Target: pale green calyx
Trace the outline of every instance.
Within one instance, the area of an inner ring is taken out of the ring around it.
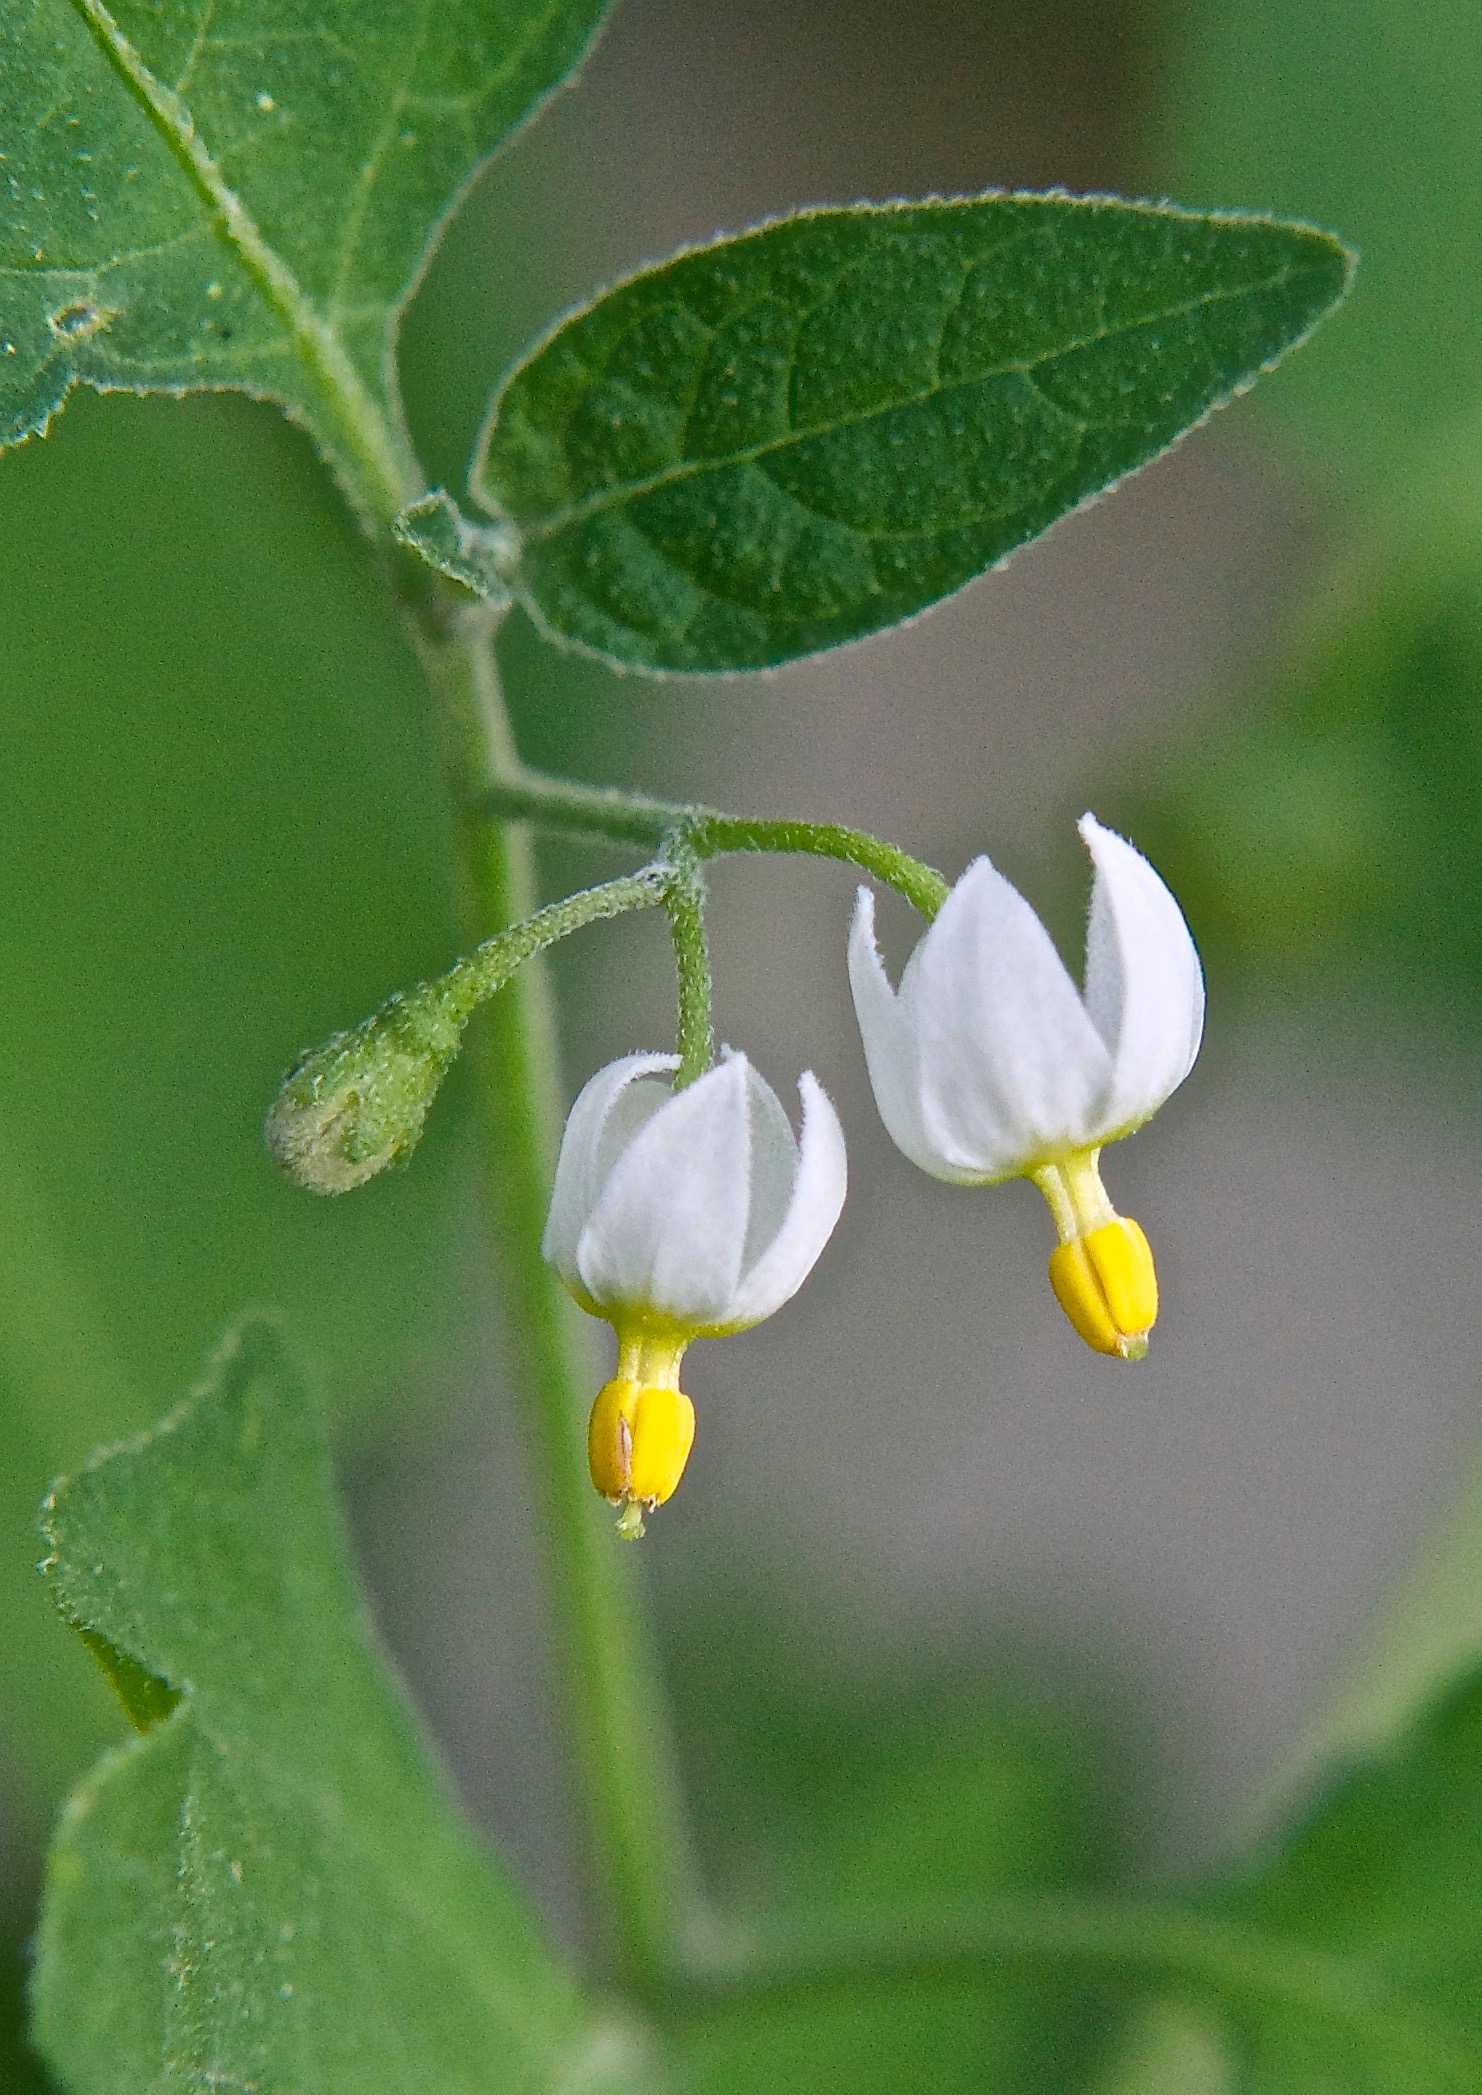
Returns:
[[[467,1014],[453,1010],[438,984],[394,998],[354,1030],[338,1035],[306,1055],[291,1069],[264,1122],[265,1145],[287,1177],[307,1191],[335,1195],[356,1188],[388,1166],[405,1160],[420,1138],[428,1109],[460,1043]]]

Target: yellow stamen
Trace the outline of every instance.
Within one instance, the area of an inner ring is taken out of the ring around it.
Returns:
[[[594,1486],[601,1495],[624,1508],[617,1531],[630,1540],[643,1534],[642,1508],[653,1509],[670,1498],[686,1467],[696,1431],[692,1401],[678,1388],[678,1367],[685,1343],[674,1339],[620,1338],[618,1375],[602,1387],[593,1406],[588,1429],[589,1466]]]
[[[1031,1173],[1052,1209],[1061,1239],[1048,1264],[1053,1291],[1075,1329],[1094,1351],[1127,1359],[1144,1358],[1158,1309],[1156,1271],[1146,1236],[1136,1222],[1116,1214],[1102,1187],[1094,1150]]]

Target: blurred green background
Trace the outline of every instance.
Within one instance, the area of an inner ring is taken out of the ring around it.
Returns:
[[[766,681],[646,687],[555,656],[516,622],[501,645],[525,754],[593,776],[872,823],[951,868],[985,844],[1077,935],[1068,822],[1088,794],[1152,853],[1186,903],[1211,974],[1209,1070],[1127,1178],[1170,1231],[1169,1288],[1186,1342],[1114,1405],[1043,1311],[1041,1220],[1007,1192],[989,1220],[907,1180],[869,1125],[838,963],[849,884],[762,873],[717,884],[722,1023],[783,1082],[810,1058],[851,1110],[857,1201],[836,1255],[795,1311],[714,1371],[708,1441],[649,1558],[708,1855],[738,1895],[866,1894],[879,1869],[849,1829],[887,1823],[929,1884],[1179,1871],[1220,1850],[1463,1444],[1476,1375],[1464,1178],[1478,1158],[1473,1008],[1482,972],[1482,328],[1482,14],[1458,0],[1213,0],[1128,9],[1107,0],[729,7],[629,0],[588,72],[473,193],[405,326],[406,383],[429,471],[456,488],[489,385],[525,341],[591,285],[676,244],[799,202],[1054,183],[1278,210],[1338,227],[1364,255],[1354,301],[1303,353],[1178,457],[910,633]],[[261,406],[76,396],[48,438],[0,460],[5,788],[0,825],[0,1833],[15,2009],[38,1852],[59,1796],[121,1724],[100,1676],[46,1609],[31,1518],[49,1476],[168,1407],[238,1309],[278,1308],[339,1419],[360,1544],[386,1626],[477,1814],[504,1837],[562,1932],[583,1924],[471,1178],[468,1103],[455,1073],[413,1168],[334,1204],[289,1192],[261,1154],[260,1116],[291,1055],[455,954],[443,805],[415,666],[304,439]],[[668,1035],[664,953],[654,926],[625,925],[560,956],[570,1087],[603,1055]],[[1025,2087],[1078,2071],[1096,2003],[1053,2060],[1012,2005],[923,2000],[899,2086],[972,2086],[986,2046]],[[848,2047],[819,2064],[783,2030],[765,2081],[846,2084]],[[553,885],[608,861],[566,850],[542,861]],[[1402,1245],[1395,1303],[1369,1285]],[[961,1844],[931,1850],[950,1802]],[[12,2036],[6,2087],[30,2072]]]

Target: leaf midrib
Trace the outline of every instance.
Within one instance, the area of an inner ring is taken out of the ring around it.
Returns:
[[[359,468],[357,492],[367,508],[388,518],[420,492],[419,477],[403,455],[386,414],[356,370],[334,328],[320,317],[290,266],[267,239],[222,172],[182,98],[153,72],[102,0],[71,0],[107,63],[146,114],[208,209],[208,219],[273,311],[284,322],[327,428]]]
[[[618,483],[549,512],[537,520],[515,517],[528,539],[535,543],[645,495],[710,472],[754,463],[798,445],[860,427],[900,410],[966,392],[997,378],[1019,374],[1037,384],[1034,374],[1064,358],[1146,326],[1166,323],[1213,305],[1273,290],[1308,272],[1290,263],[1266,277],[1227,290],[1217,289],[1071,340],[1036,357],[1008,361],[947,385],[933,384],[880,405],[750,446],[696,460],[683,460],[643,478]],[[1094,425],[1087,419],[1066,414],[1066,418],[1083,430]]]

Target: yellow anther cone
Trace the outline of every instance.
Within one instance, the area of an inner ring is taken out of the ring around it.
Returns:
[[[1049,1261],[1049,1277],[1056,1297],[1079,1335],[1098,1353],[1138,1359],[1146,1352],[1147,1335],[1157,1318],[1158,1296],[1155,1266],[1145,1234],[1134,1220],[1120,1217],[1057,1246]]]
[[[694,1440],[696,1418],[690,1398],[676,1388],[647,1385],[625,1378],[615,1378],[602,1387],[592,1409],[588,1435],[589,1464],[594,1486],[602,1496],[617,1504],[627,1499],[652,1507],[664,1503],[672,1494],[684,1472]]]

